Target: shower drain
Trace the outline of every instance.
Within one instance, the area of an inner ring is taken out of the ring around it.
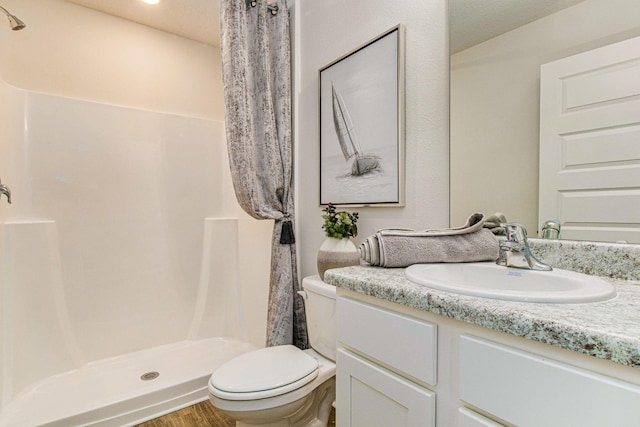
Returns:
[[[140,378],[141,380],[146,381],[154,380],[155,379],[160,375],[159,372],[153,371],[152,372],[148,372],[141,375]]]

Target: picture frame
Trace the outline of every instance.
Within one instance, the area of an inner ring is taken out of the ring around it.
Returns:
[[[330,203],[337,206],[404,206],[404,26],[398,24],[366,43],[347,53],[319,70],[320,152],[320,206]]]

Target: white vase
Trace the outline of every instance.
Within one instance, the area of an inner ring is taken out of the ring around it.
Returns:
[[[318,250],[317,261],[317,268],[321,279],[324,280],[324,274],[327,269],[337,268],[351,266],[360,264],[360,258],[358,249],[349,238],[335,238],[327,237]]]

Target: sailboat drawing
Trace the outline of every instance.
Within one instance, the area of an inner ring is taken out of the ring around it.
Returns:
[[[335,130],[337,135],[342,152],[346,161],[351,163],[351,175],[358,176],[380,169],[380,157],[372,154],[363,153],[358,141],[353,124],[342,97],[335,87],[332,81],[333,118]]]

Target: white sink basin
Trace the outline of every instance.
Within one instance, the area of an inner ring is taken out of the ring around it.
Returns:
[[[460,294],[489,298],[516,301],[550,303],[581,303],[603,301],[614,297],[616,293],[613,285],[599,278],[566,270],[556,269],[552,271],[539,271],[511,268],[499,266],[492,262],[485,263],[453,263],[431,264],[416,264],[406,268],[405,275],[409,281],[432,288]]]

